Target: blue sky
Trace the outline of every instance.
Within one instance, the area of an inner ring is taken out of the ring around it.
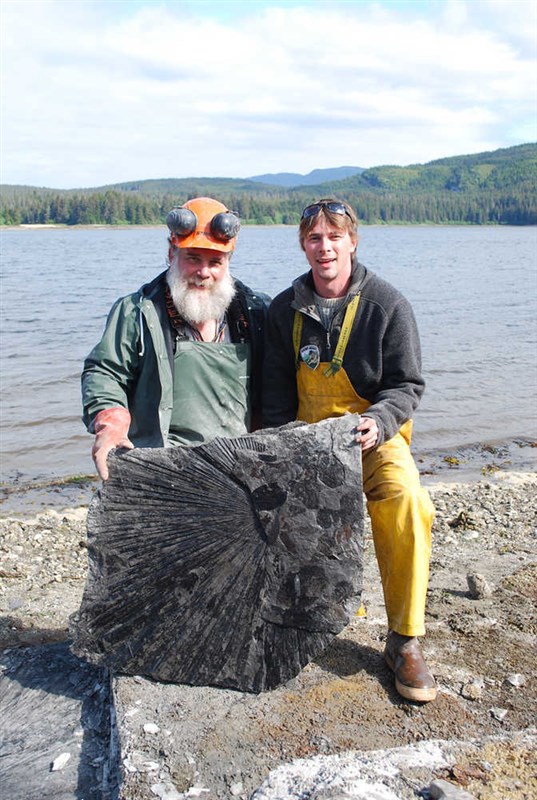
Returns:
[[[316,168],[422,163],[436,158],[484,151],[537,140],[537,4],[532,0],[264,0],[151,0],[1,0],[2,108],[0,182],[67,189],[149,178],[201,176],[244,177],[271,172],[308,172]]]

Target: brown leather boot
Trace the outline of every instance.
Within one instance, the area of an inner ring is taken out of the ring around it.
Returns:
[[[384,657],[386,662],[395,675],[395,686],[398,693],[406,699],[419,702],[430,702],[436,698],[437,691],[434,679],[428,668],[421,652],[420,646],[417,638],[400,635],[394,631],[389,631],[384,652]]]

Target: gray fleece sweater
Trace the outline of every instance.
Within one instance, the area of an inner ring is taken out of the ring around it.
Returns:
[[[315,305],[312,273],[308,272],[296,279],[291,287],[276,296],[270,305],[266,330],[263,378],[263,423],[265,427],[274,427],[295,420],[298,407],[295,358],[292,336],[295,309],[304,315],[300,347],[310,343],[318,346],[322,361],[331,361],[338,341],[347,304],[354,295],[361,293],[360,302],[343,360],[343,366],[357,394],[371,403],[366,416],[374,417],[380,430],[378,445],[393,437],[402,425],[411,418],[420,401],[425,385],[421,372],[421,351],[416,321],[410,304],[398,290],[356,261],[353,265],[352,278],[346,301],[333,318],[329,330],[323,326]]]

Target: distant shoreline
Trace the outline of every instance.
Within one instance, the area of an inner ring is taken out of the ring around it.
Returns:
[[[98,223],[92,224],[70,225],[63,223],[23,223],[15,225],[0,224],[0,230],[69,230],[104,230],[155,229],[166,228],[165,223],[159,224],[112,224]],[[369,223],[362,220],[358,220],[359,227],[376,227],[383,228],[390,227],[439,228],[444,227],[453,228],[457,227],[472,228],[494,227],[513,228],[536,228],[537,224],[529,224],[523,225],[498,222],[475,223],[455,222],[414,222],[404,221],[376,222]],[[267,223],[251,223],[241,220],[242,228],[298,228],[298,224]]]
[[[506,482],[534,477],[537,483],[537,441],[530,439],[518,439],[507,442],[481,443],[434,450],[412,451],[421,476],[422,484],[427,487],[447,484],[452,485],[470,485],[481,481]],[[5,479],[0,482],[0,518],[39,513],[46,510],[83,507],[88,505],[101,482],[96,474],[77,474],[68,476]]]

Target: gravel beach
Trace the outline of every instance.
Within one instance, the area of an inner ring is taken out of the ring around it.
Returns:
[[[370,531],[366,530],[365,615],[356,617],[319,658],[310,664],[291,682],[261,696],[210,688],[162,685],[138,677],[113,676],[115,711],[118,719],[117,758],[123,774],[120,796],[124,800],[201,796],[208,799],[241,798],[342,798],[363,796],[350,793],[354,770],[364,754],[392,753],[391,769],[399,770],[400,782],[394,787],[385,776],[384,789],[397,792],[378,797],[416,797],[417,789],[442,779],[478,800],[529,800],[537,796],[535,642],[537,608],[537,472],[530,466],[536,452],[533,442],[467,448],[465,451],[419,455],[417,460],[437,511],[427,609],[427,637],[422,642],[430,666],[440,687],[434,704],[422,705],[404,702],[395,692],[382,656],[386,621]],[[97,483],[93,478],[5,488],[1,507],[0,638],[6,682],[21,652],[68,641],[67,618],[79,608],[87,571],[85,515]],[[418,757],[414,771],[393,766],[394,748],[433,746],[442,741],[443,761]],[[114,797],[113,780],[61,797]],[[5,800],[32,800],[23,790]],[[16,779],[16,766],[10,766],[11,786]]]

